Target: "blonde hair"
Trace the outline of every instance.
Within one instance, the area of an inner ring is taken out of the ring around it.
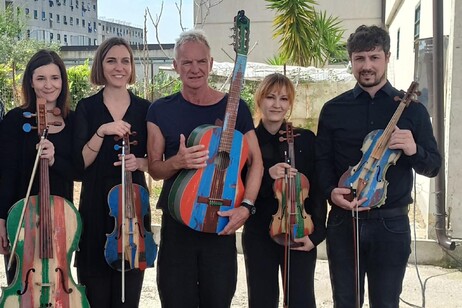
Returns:
[[[285,87],[287,92],[288,100],[290,105],[289,116],[292,112],[295,96],[295,88],[291,80],[287,77],[279,73],[274,73],[266,76],[263,80],[258,86],[255,93],[254,98],[255,103],[256,107],[255,114],[255,123],[259,122],[261,118],[261,111],[260,107],[263,100],[273,89],[279,90]]]

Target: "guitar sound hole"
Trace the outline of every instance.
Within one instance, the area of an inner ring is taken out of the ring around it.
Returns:
[[[230,162],[229,153],[225,152],[219,152],[217,156],[216,163],[217,168],[220,170],[224,170],[227,168],[228,168]]]

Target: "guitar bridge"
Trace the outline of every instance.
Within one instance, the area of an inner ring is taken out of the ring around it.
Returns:
[[[198,195],[197,202],[210,205],[211,206],[229,206],[232,204],[232,200],[228,199],[215,198],[199,196]]]

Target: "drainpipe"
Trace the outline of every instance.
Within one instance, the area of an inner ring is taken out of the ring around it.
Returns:
[[[443,1],[437,0],[433,0],[433,94],[434,110],[435,136],[438,144],[438,148],[442,157],[442,163],[440,171],[435,180],[436,202],[436,218],[435,227],[438,244],[445,249],[454,250],[456,245],[448,236],[446,230],[445,192],[445,166],[444,137],[444,87],[443,36]]]

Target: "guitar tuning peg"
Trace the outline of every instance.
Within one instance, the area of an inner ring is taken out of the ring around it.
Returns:
[[[135,141],[132,141],[128,144],[133,145],[135,146],[138,145],[138,141],[137,140],[133,140]]]
[[[117,151],[118,151],[123,147],[121,145],[117,144],[114,145],[114,150]]]
[[[399,96],[395,96],[394,99],[394,101],[401,101],[401,98]]]

